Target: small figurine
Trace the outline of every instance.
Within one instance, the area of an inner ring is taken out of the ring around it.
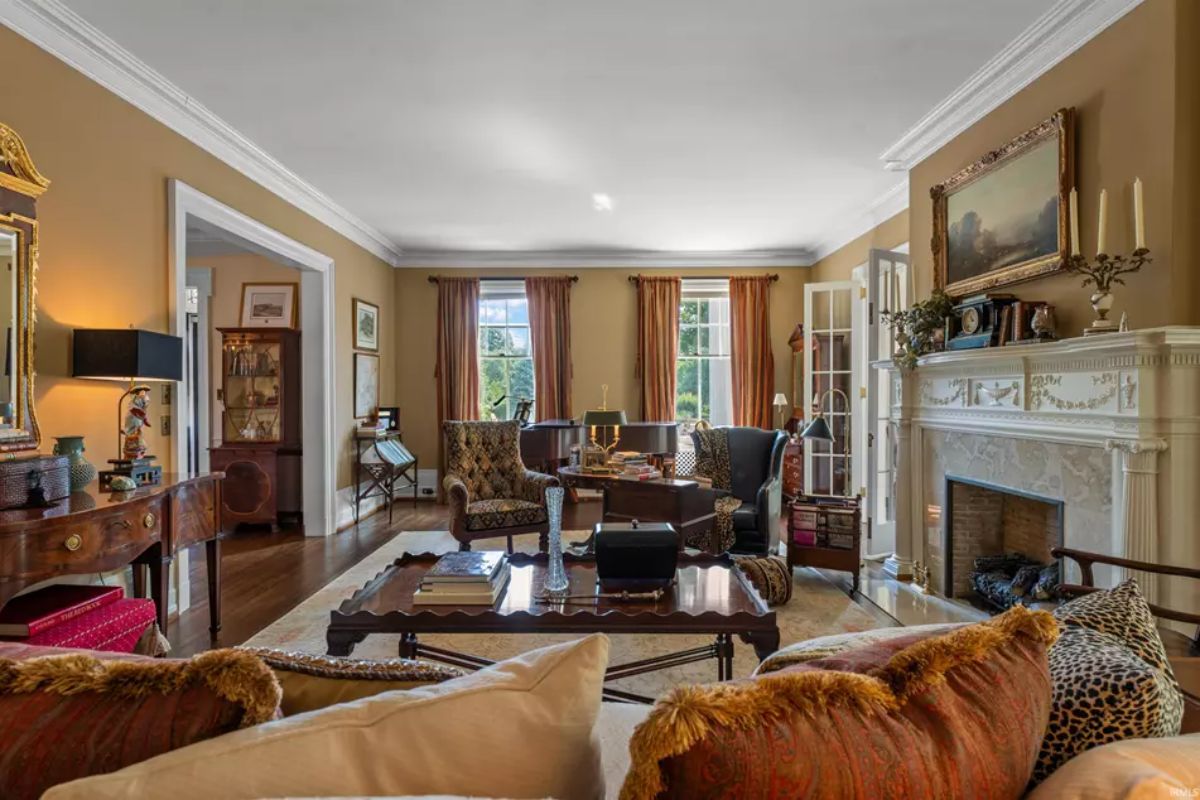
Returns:
[[[1122,312],[1118,328],[1119,332],[1129,332],[1129,326],[1127,312]]]
[[[114,492],[122,492],[135,490],[138,484],[131,477],[124,475],[113,475],[109,482],[109,488]]]
[[[131,388],[132,401],[124,419],[122,431],[125,437],[122,452],[124,458],[129,460],[140,459],[145,455],[147,448],[143,438],[143,429],[150,423],[148,409],[150,402],[150,387],[145,385],[139,385]]]
[[[1053,341],[1056,337],[1055,329],[1056,325],[1053,305],[1041,304],[1036,307],[1031,320],[1031,328],[1039,341]]]

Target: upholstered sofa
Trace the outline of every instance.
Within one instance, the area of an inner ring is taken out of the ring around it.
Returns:
[[[512,553],[512,535],[537,532],[540,536],[541,549],[545,550],[549,527],[545,496],[545,489],[559,485],[558,478],[526,469],[519,453],[519,422],[446,421],[443,426],[447,470],[442,484],[451,510],[450,532],[464,550],[470,550],[472,540],[505,536],[508,551]]]

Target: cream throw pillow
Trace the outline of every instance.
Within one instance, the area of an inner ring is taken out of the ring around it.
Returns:
[[[1200,794],[1200,734],[1186,736],[1146,739],[1128,739],[1093,748],[1068,761],[1027,796],[1027,800],[1159,800],[1163,798],[1192,798]]]
[[[173,751],[118,771],[53,787],[42,800],[99,800],[133,797],[196,800],[278,797],[433,795],[445,794],[487,797],[597,800],[605,795],[599,748],[593,738],[609,651],[608,638],[597,634],[581,640],[535,650],[463,677],[421,688],[386,693],[260,725]]]

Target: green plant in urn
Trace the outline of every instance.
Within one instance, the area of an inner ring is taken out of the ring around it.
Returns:
[[[95,466],[86,460],[84,456],[85,448],[83,436],[73,435],[69,436],[57,436],[53,450],[54,454],[68,457],[68,471],[70,488],[72,492],[80,491],[97,478],[97,471]]]

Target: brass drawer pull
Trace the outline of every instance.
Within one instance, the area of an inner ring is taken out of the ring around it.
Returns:
[[[64,540],[64,545],[67,550],[73,552],[77,551],[83,546],[83,538],[78,534],[71,534]]]
[[[149,529],[153,528],[157,521],[155,515],[152,513],[147,513],[142,519],[142,523],[144,528]]]

